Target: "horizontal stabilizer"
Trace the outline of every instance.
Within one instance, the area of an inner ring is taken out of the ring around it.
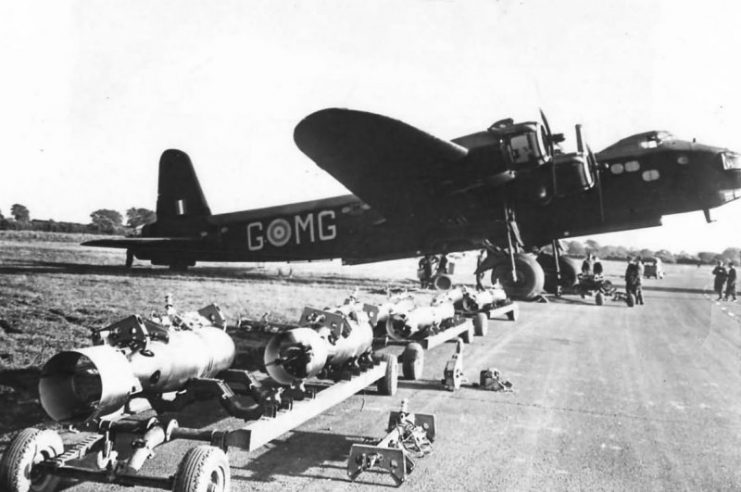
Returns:
[[[125,238],[123,239],[104,239],[88,241],[81,244],[85,246],[101,247],[116,248],[159,247],[165,246],[170,247],[176,247],[179,245],[191,245],[202,240],[198,238]]]

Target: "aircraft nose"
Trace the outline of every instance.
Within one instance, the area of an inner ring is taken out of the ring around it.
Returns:
[[[741,154],[727,150],[717,153],[715,157],[716,163],[719,163],[723,173],[722,182],[720,188],[722,191],[725,201],[736,199],[741,197]]]
[[[735,152],[729,151],[725,151],[717,153],[716,157],[720,162],[724,171],[729,171],[733,174],[741,173],[741,154]]]

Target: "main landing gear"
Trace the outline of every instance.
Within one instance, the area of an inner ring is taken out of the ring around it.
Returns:
[[[489,243],[487,247],[489,254],[486,260],[479,266],[477,273],[492,269],[491,278],[492,283],[500,282],[510,298],[532,301],[537,299],[544,291],[560,296],[562,289],[574,287],[578,280],[579,263],[575,260],[561,256],[562,250],[556,239],[552,243],[554,255],[542,253],[537,256],[522,251],[523,245],[514,217],[514,212],[510,209],[505,209],[507,244],[506,248],[496,247]]]

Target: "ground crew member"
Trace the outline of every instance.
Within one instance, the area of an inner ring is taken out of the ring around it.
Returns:
[[[639,278],[640,279],[644,278],[645,270],[645,266],[643,261],[641,257],[639,257],[641,256],[637,257],[636,264],[638,268]]]
[[[625,272],[626,292],[629,296],[633,294],[636,304],[644,304],[641,287],[641,279],[638,264],[629,257],[629,262]]]
[[[712,273],[715,277],[714,282],[714,289],[717,295],[718,295],[717,300],[721,300],[723,295],[724,285],[727,279],[728,274],[724,266],[722,261],[718,260],[717,264]]]
[[[446,274],[447,272],[447,268],[449,260],[448,261],[447,254],[442,254],[439,261],[438,266],[437,273],[440,274]]]
[[[592,257],[590,253],[588,253],[585,259],[582,264],[581,269],[581,273],[584,275],[588,275],[592,274]]]
[[[481,266],[484,262],[487,256],[487,249],[482,249],[479,253],[477,257],[476,282],[476,288],[479,292],[484,290],[482,280],[483,282],[484,272],[479,270]]]
[[[728,301],[730,296],[735,303],[736,299],[736,270],[733,262],[729,262],[729,267],[727,273],[727,281],[725,293],[725,300]]]
[[[592,265],[593,272],[595,276],[602,276],[603,274],[603,266],[599,259],[595,256],[593,258],[593,267]]]
[[[421,288],[427,288],[431,287],[434,269],[437,262],[437,258],[433,255],[427,254],[419,261],[418,268],[418,275],[421,284]]]
[[[420,288],[427,288],[430,279],[432,274],[432,267],[431,262],[428,255],[424,255],[419,261],[418,266],[418,277],[420,281]]]

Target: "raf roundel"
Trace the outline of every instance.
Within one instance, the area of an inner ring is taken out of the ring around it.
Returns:
[[[283,219],[274,219],[267,228],[267,233],[266,235],[268,240],[273,246],[280,247],[285,246],[289,241],[291,237],[291,227],[287,220]]]

